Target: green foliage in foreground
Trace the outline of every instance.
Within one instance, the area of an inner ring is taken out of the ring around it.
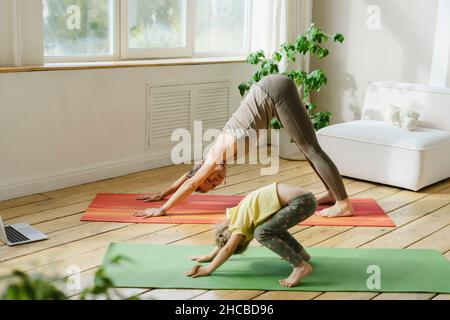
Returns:
[[[16,270],[7,276],[0,278],[0,284],[6,283],[6,289],[0,295],[0,299],[7,300],[67,300],[68,296],[60,287],[66,283],[67,279],[61,278],[53,278],[38,274],[30,275],[22,271]],[[105,269],[109,266],[114,265],[118,265],[125,261],[131,261],[125,257],[117,256],[112,259],[97,270],[95,274],[93,286],[83,290],[80,295],[80,300],[112,299],[111,293],[114,292],[114,285],[112,281],[106,274]],[[116,292],[115,296],[121,299],[125,299]],[[127,299],[137,300],[136,296]]]

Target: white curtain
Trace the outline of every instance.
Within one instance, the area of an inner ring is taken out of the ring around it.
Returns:
[[[253,17],[252,42],[251,51],[262,50],[269,54],[278,49],[282,43],[295,41],[298,35],[307,29],[312,21],[312,0],[253,0]],[[310,62],[306,59],[297,63],[298,68],[301,65],[307,69]]]
[[[0,0],[0,65],[7,66],[38,65],[43,63],[43,46],[42,39],[43,35],[42,26],[42,0]]]

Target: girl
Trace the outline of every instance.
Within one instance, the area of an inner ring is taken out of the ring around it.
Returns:
[[[293,270],[289,277],[279,281],[280,285],[287,287],[296,286],[301,280],[312,272],[312,266],[308,263],[310,256],[295,238],[287,231],[314,213],[317,207],[317,202],[313,194],[300,188],[287,185],[274,183],[250,193],[236,207],[227,209],[227,223],[220,225],[216,232],[216,247],[210,254],[203,256],[193,256],[192,260],[199,262],[212,262],[207,266],[198,265],[185,274],[193,278],[209,275],[229,259],[231,255],[243,253],[254,237],[261,244],[274,252],[292,265]]]
[[[257,134],[260,129],[268,129],[272,118],[277,117],[297,145],[306,156],[308,161],[324,183],[328,191],[327,195],[318,199],[319,204],[333,202],[335,205],[321,212],[320,215],[330,217],[349,216],[354,213],[338,170],[332,161],[322,149],[318,143],[314,129],[306,110],[301,101],[295,82],[288,77],[280,75],[270,75],[251,87],[250,92],[226,125],[222,133],[216,140],[205,160],[194,174],[189,179],[185,176],[180,178],[169,191],[174,194],[167,202],[159,208],[153,208],[139,212],[137,215],[146,218],[165,215],[168,210],[196,191],[206,192],[214,188],[223,181],[226,172],[224,163],[237,156],[238,142],[247,137],[249,130],[255,130]],[[139,200],[155,201],[164,199],[166,192],[157,196],[140,196]]]

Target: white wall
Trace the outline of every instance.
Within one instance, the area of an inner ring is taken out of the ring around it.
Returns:
[[[435,86],[445,86],[450,85],[447,81],[447,77],[450,69],[450,65],[447,63],[450,56],[450,1],[446,0],[439,0],[437,12],[435,34],[433,55],[431,68],[430,85]]]
[[[231,101],[232,111],[239,106],[241,98],[237,89],[239,82],[250,79],[251,71],[250,67],[243,63],[216,65],[161,67],[69,71],[61,71],[0,74],[0,200],[83,183],[142,170],[158,166],[170,164],[170,154],[161,150],[153,150],[146,147],[146,86],[153,83],[170,82],[193,82],[213,80],[229,80],[233,82],[233,87]]]
[[[424,84],[429,84],[432,57],[433,53],[438,0],[314,0],[313,21],[329,33],[342,32],[346,37],[346,42],[342,45],[331,45],[331,55],[322,61],[313,60],[312,67],[324,69],[329,77],[329,85],[318,94],[313,94],[313,99],[318,105],[320,109],[334,112],[334,122],[341,122],[353,120],[359,118],[363,101],[364,93],[368,83],[381,80],[410,82]],[[377,5],[381,10],[381,29],[377,30],[368,29],[367,24],[368,15],[366,11],[370,5]]]
[[[449,57],[448,64],[449,68],[447,76],[447,86],[450,86],[450,54]]]

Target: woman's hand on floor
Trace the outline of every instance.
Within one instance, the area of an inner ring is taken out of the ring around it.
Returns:
[[[191,257],[191,260],[196,261],[200,263],[207,262],[211,262],[213,259],[214,258],[209,255],[195,255]]]
[[[141,200],[145,202],[155,202],[164,200],[164,198],[161,193],[157,193],[159,194],[147,195],[142,195],[137,197],[136,200]]]
[[[207,268],[200,265],[196,265],[192,270],[185,273],[188,277],[195,278],[199,277],[208,276],[210,273]]]
[[[133,216],[138,217],[145,219],[151,218],[154,217],[158,217],[166,215],[166,212],[165,212],[159,208],[148,208],[150,209],[135,212],[133,215]]]

